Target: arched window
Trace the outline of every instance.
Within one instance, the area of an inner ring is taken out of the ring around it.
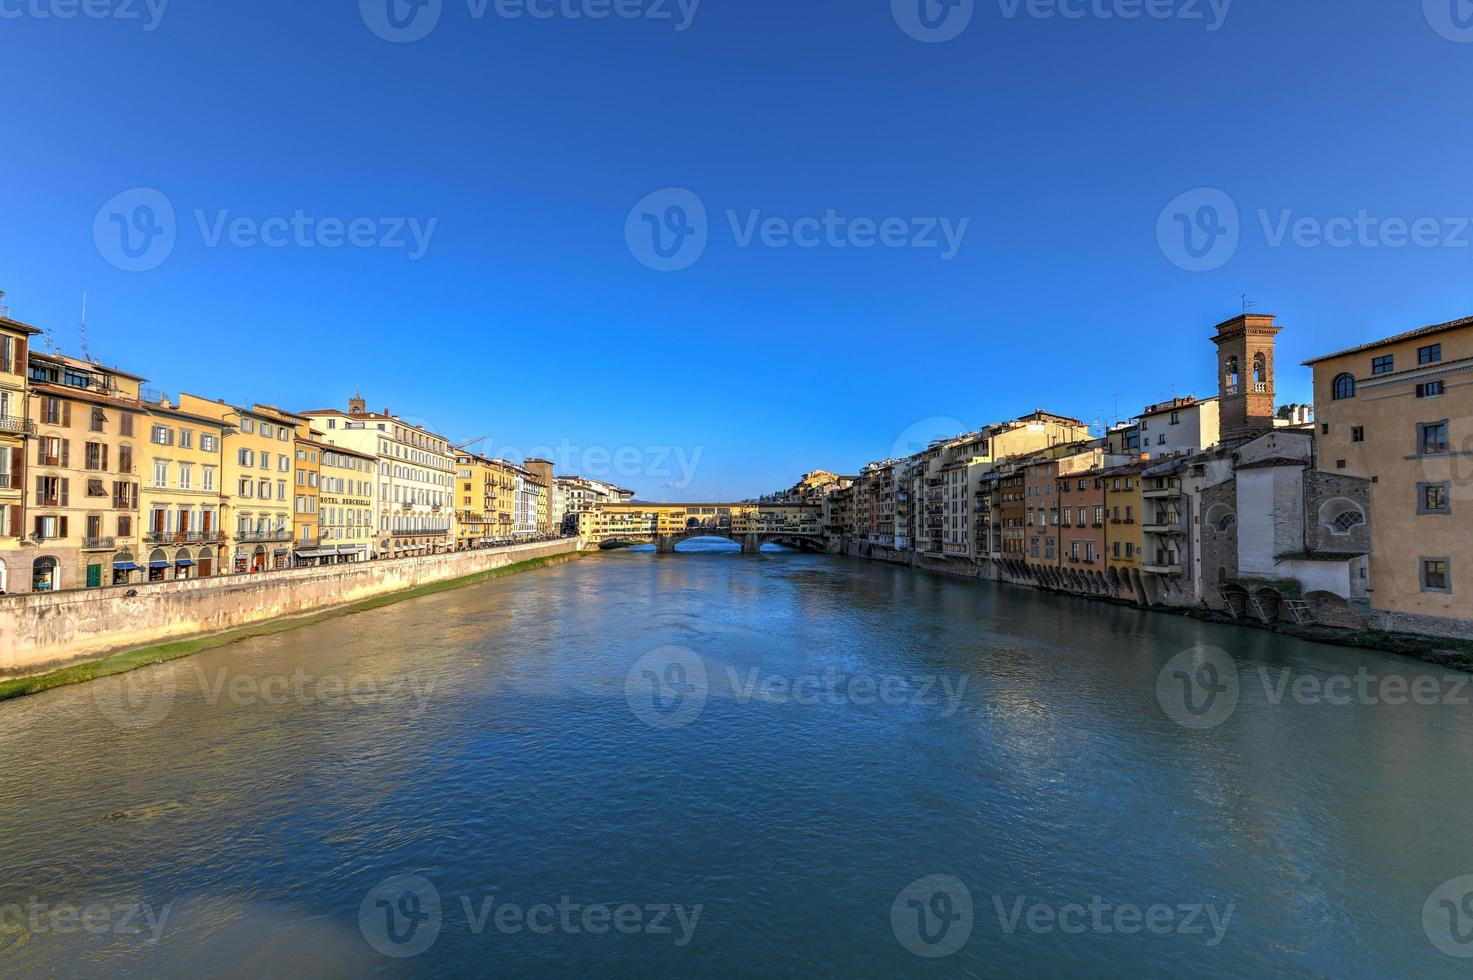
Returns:
[[[1236,516],[1234,511],[1224,504],[1214,504],[1207,512],[1205,519],[1207,524],[1218,532],[1226,532],[1236,525]]]
[[[1264,353],[1259,352],[1254,355],[1254,382],[1257,384],[1266,384],[1267,380],[1266,358]]]
[[[1356,528],[1366,524],[1366,516],[1360,505],[1353,501],[1343,498],[1334,498],[1321,505],[1319,515],[1321,523],[1334,535],[1348,535]]]
[[[8,591],[8,569],[6,563],[0,559],[0,594],[6,594]]]
[[[1332,393],[1332,400],[1341,400],[1355,397],[1356,389],[1355,377],[1349,373],[1344,373],[1334,378]]]
[[[59,576],[57,559],[53,557],[40,557],[33,562],[33,571],[32,592],[47,592],[59,590]]]
[[[1238,357],[1233,356],[1228,359],[1226,373],[1226,383],[1230,388],[1235,387],[1239,384],[1240,373]]]

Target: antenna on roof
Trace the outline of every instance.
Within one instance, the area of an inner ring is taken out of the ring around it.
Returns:
[[[90,361],[89,348],[86,331],[87,307],[87,292],[84,290],[82,301],[81,317],[79,323],[79,343],[80,353],[83,360]]]
[[[4,302],[4,298],[6,294],[5,290],[0,290],[0,317],[4,317],[8,318],[9,314],[8,306]]]
[[[1246,293],[1241,295],[1242,309],[1242,313],[1247,314],[1252,309],[1256,307],[1257,303],[1249,299]]]

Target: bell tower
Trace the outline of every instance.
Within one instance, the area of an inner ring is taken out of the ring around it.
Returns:
[[[1218,325],[1213,339],[1218,348],[1220,425],[1223,441],[1240,442],[1273,428],[1275,413],[1274,362],[1276,336],[1282,328],[1274,324],[1274,315],[1244,313]]]
[[[355,389],[355,394],[349,401],[349,415],[359,415],[366,414],[366,401],[361,397],[361,392]]]

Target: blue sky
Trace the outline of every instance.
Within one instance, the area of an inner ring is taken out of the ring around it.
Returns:
[[[847,471],[955,421],[970,426],[1044,407],[1093,421],[1214,386],[1211,326],[1238,311],[1243,293],[1281,319],[1280,400],[1309,400],[1304,358],[1415,326],[1473,313],[1472,130],[1473,11],[1452,1],[1377,3],[1157,0],[1157,17],[1125,18],[1134,1],[924,3],[948,41],[922,40],[917,0],[685,0],[561,0],[528,17],[522,0],[432,0],[421,10],[393,1],[416,41],[386,41],[388,0],[238,4],[93,0],[104,17],[61,18],[67,0],[3,0],[0,17],[11,83],[5,101],[0,278],[14,317],[54,329],[62,349],[74,351],[82,291],[89,293],[89,346],[100,359],[148,376],[157,388],[302,409],[341,404],[352,393],[495,451],[552,449],[574,467],[617,478],[651,499],[733,498],[780,487],[813,466]],[[655,271],[650,224],[696,231],[697,258],[675,271]],[[638,16],[569,17],[605,9]],[[120,252],[124,228],[141,255]]]

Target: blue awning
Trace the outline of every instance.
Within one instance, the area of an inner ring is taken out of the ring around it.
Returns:
[[[177,567],[190,567],[194,566],[195,562],[188,560],[179,560],[175,563]]]
[[[170,567],[170,563],[166,561],[164,562],[150,562],[148,566],[152,569],[165,569]]]
[[[115,570],[124,571],[132,571],[139,570],[140,566],[132,562],[115,562],[114,566]]]

